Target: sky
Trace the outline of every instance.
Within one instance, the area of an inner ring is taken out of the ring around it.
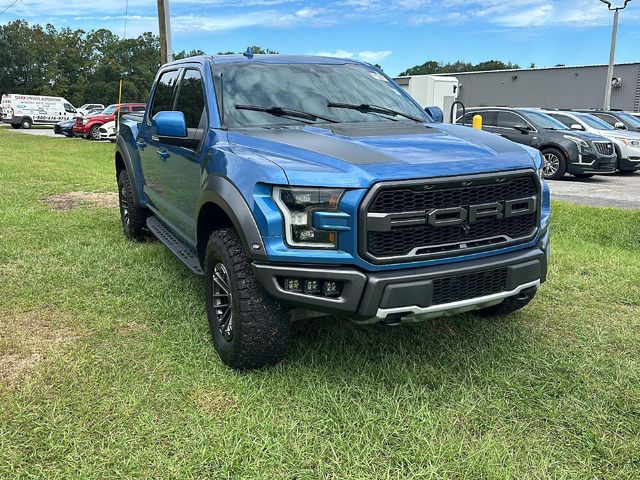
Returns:
[[[514,62],[525,68],[534,63],[538,66],[602,64],[608,61],[613,14],[598,0],[251,0],[170,0],[174,50],[201,49],[208,53],[223,51],[244,51],[248,45],[258,45],[289,54],[318,54],[354,58],[381,65],[388,74],[395,75],[409,67],[431,60],[446,62],[461,60],[475,63],[491,59]],[[123,36],[126,0],[18,0],[0,19],[0,25],[16,19],[24,19],[33,24],[50,23],[59,28],[66,27],[86,29],[107,28]],[[640,0],[632,0],[621,14],[616,62],[640,62]],[[156,0],[128,0],[127,38],[149,30],[157,34]],[[0,0],[0,12],[14,1]],[[625,0],[611,0],[614,5],[622,5]]]

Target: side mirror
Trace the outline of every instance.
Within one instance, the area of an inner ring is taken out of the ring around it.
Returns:
[[[187,138],[187,130],[185,118],[183,112],[173,111],[160,111],[152,118],[152,126],[157,136],[160,137]]]
[[[530,127],[524,124],[515,124],[513,127],[514,129],[519,131],[519,132],[524,134],[528,134],[530,130]]]
[[[434,122],[438,123],[442,123],[444,120],[444,116],[443,112],[441,108],[437,106],[430,106],[425,108],[426,113],[431,117]]]
[[[615,128],[621,130],[626,130],[627,128],[623,122],[619,121],[616,121],[614,125]]]
[[[575,123],[577,124],[572,124],[570,127],[571,130],[584,131],[584,127],[582,125]]]

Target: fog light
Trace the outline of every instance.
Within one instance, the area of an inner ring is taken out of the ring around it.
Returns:
[[[333,281],[325,281],[323,285],[323,294],[328,297],[336,297],[340,295],[339,286],[337,282]]]
[[[304,292],[307,294],[319,294],[321,291],[319,282],[316,280],[305,280],[304,285]]]
[[[302,287],[300,279],[296,279],[289,278],[285,279],[285,288],[287,291],[294,292],[300,292],[302,291]]]

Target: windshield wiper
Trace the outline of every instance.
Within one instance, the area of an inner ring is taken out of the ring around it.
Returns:
[[[350,109],[366,113],[376,113],[397,116],[401,116],[416,122],[425,123],[425,119],[420,119],[406,113],[381,106],[369,104],[359,104],[339,103],[329,102],[326,107],[333,108],[341,108]]]
[[[247,110],[267,113],[276,116],[285,116],[308,120],[312,121],[323,120],[330,123],[340,123],[339,121],[316,114],[277,106],[265,107],[254,105],[247,105],[242,104],[234,106],[237,110]]]

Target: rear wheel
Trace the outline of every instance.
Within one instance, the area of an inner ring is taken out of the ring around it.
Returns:
[[[20,126],[24,129],[30,129],[32,126],[32,120],[29,118],[26,117],[22,119]]]
[[[506,299],[502,302],[496,305],[478,310],[476,313],[482,316],[497,316],[510,314],[523,308],[531,302],[535,296],[537,291],[536,286],[522,291],[518,294],[512,297]]]
[[[126,170],[122,170],[118,176],[119,206],[121,216],[121,220],[125,236],[134,241],[145,241],[148,237],[148,233],[146,229],[146,221],[148,214],[147,210],[136,204],[130,182],[129,176]]]
[[[241,370],[254,369],[275,364],[283,359],[287,350],[290,333],[290,320],[287,310],[265,292],[260,287],[247,259],[240,238],[234,229],[227,228],[216,231],[210,236],[205,255],[204,278],[207,314],[214,345],[222,361],[232,368]]]
[[[567,162],[565,155],[560,150],[553,148],[549,148],[542,150],[544,162],[543,169],[543,174],[546,179],[556,180],[562,178],[566,172]]]

